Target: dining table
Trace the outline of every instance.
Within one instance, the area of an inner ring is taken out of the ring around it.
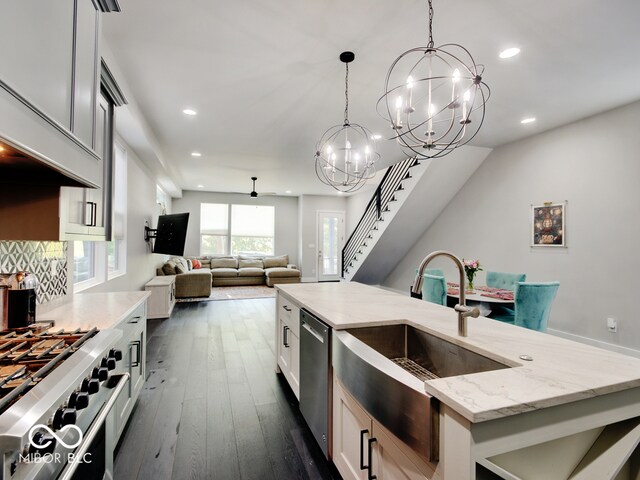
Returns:
[[[513,308],[514,302],[514,292],[510,290],[491,287],[482,285],[478,286],[474,286],[474,290],[465,290],[465,298],[467,306],[473,306],[478,307],[482,316],[488,316],[496,306],[503,306],[509,308]],[[459,284],[451,282],[447,282],[447,297],[453,304],[453,299],[459,299]]]

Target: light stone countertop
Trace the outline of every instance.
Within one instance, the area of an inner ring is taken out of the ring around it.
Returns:
[[[54,329],[58,330],[62,328],[66,330],[73,330],[79,328],[87,330],[95,326],[100,330],[113,328],[125,319],[141,304],[150,296],[150,292],[142,291],[132,291],[130,292],[86,293],[75,294],[69,301],[41,314],[37,313],[37,321],[55,321]]]
[[[457,314],[451,309],[389,291],[353,282],[332,283],[282,284],[275,287],[334,328],[339,329],[405,323],[478,353],[513,367],[505,369],[427,381],[424,385],[425,390],[472,422],[480,422],[563,404],[628,389],[640,387],[640,359],[564,339],[548,334],[530,330],[482,317],[468,319],[468,337],[459,337],[457,333]],[[533,361],[523,361],[518,357],[523,354],[533,356]]]

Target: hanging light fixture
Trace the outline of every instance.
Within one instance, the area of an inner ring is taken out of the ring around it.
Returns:
[[[428,22],[429,34],[427,46],[410,49],[399,56],[390,67],[385,81],[385,93],[378,101],[378,112],[389,121],[394,131],[394,137],[406,154],[420,158],[433,158],[440,157],[467,143],[477,134],[484,120],[486,103],[490,95],[490,89],[482,80],[484,66],[476,64],[469,51],[459,44],[447,44],[435,47],[432,28],[433,18],[432,0],[428,0],[429,12]]]
[[[380,157],[375,148],[375,141],[370,131],[361,125],[349,122],[348,115],[349,100],[348,95],[348,85],[349,63],[353,61],[355,57],[354,52],[342,52],[339,58],[346,66],[345,85],[345,107],[343,124],[333,126],[326,131],[316,145],[315,162],[315,168],[316,174],[321,181],[339,191],[347,193],[360,189],[375,173],[375,163]]]

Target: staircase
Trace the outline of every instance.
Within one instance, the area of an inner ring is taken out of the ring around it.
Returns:
[[[342,273],[344,279],[375,285],[383,282],[403,257],[433,222],[485,159],[492,149],[465,146],[440,159],[432,160],[418,160],[410,158],[395,164],[388,168],[367,206],[359,222],[346,243],[342,253]]]

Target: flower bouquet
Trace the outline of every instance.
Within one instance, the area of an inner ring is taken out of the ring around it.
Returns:
[[[483,270],[479,260],[467,261],[463,259],[463,263],[467,280],[468,281],[466,291],[470,292],[474,292],[474,279],[477,272]]]

